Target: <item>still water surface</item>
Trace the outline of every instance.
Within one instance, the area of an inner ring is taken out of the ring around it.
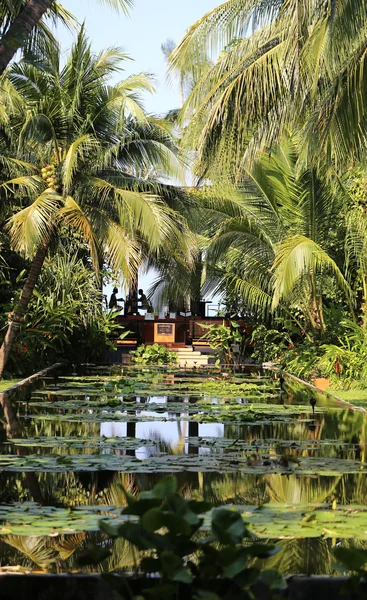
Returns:
[[[0,475],[0,505],[33,501],[31,478],[36,478],[45,507],[66,507],[104,505],[123,506],[124,498],[119,483],[134,492],[151,488],[163,475],[156,472],[130,472],[127,468],[130,458],[148,462],[157,457],[164,462],[164,457],[192,457],[192,469],[175,472],[182,494],[209,501],[214,505],[257,506],[271,504],[302,506],[314,504],[367,505],[367,482],[365,472],[344,473],[341,467],[328,474],[286,472],[252,473],[233,470],[234,454],[262,467],[264,458],[292,453],[295,458],[306,459],[365,461],[367,413],[352,410],[325,396],[318,396],[315,416],[309,404],[310,393],[300,388],[289,388],[281,395],[278,385],[269,379],[236,379],[238,384],[249,382],[251,389],[235,391],[235,383],[214,382],[212,386],[216,391],[198,389],[199,379],[186,378],[146,383],[138,393],[135,380],[117,384],[103,377],[63,379],[56,386],[48,381],[44,389],[34,391],[31,398],[18,400],[18,413],[23,429],[22,439],[29,444],[26,453],[42,456],[101,456],[103,461],[115,457],[118,461],[112,469],[101,464],[98,471],[86,471],[82,464],[64,472],[53,472],[45,466],[37,467],[31,476],[23,470],[9,471],[4,465]],[[33,570],[65,571],[76,568],[78,556],[89,540],[103,540],[99,532],[81,532],[76,534],[51,537],[24,535],[3,535],[0,542],[0,566],[5,569],[18,567]],[[331,556],[332,546],[339,542],[348,545],[351,541],[316,538],[280,540],[281,551],[268,562],[285,573],[333,573],[334,569]],[[128,567],[131,563],[131,549],[121,540],[111,558],[96,569],[107,571]],[[225,414],[221,422],[222,409],[228,404],[253,410],[258,416],[246,423],[235,413]],[[21,446],[6,440],[5,425],[0,434],[0,458],[15,455]],[[215,470],[210,470],[205,462],[217,457],[221,461]],[[233,461],[226,464],[227,455]]]

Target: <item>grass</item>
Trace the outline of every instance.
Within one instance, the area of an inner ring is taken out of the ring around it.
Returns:
[[[347,390],[336,390],[332,388],[329,388],[325,391],[329,392],[337,397],[357,405],[363,405],[367,404],[367,389]]]
[[[8,380],[0,380],[0,392],[4,391],[5,390],[19,382],[19,379],[10,379]]]

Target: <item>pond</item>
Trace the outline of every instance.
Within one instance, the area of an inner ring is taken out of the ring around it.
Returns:
[[[266,563],[286,574],[337,573],[331,557],[334,545],[366,544],[367,538],[367,469],[365,437],[367,413],[355,410],[325,394],[318,394],[313,412],[310,389],[287,381],[284,393],[272,376],[224,376],[220,374],[166,373],[126,371],[115,376],[95,370],[87,375],[44,380],[44,386],[14,398],[22,433],[20,438],[7,439],[5,424],[0,434],[0,566],[2,571],[17,570],[62,572],[78,569],[78,559],[90,541],[104,545],[109,544],[99,529],[99,520],[116,522],[123,519],[120,513],[125,500],[121,484],[132,493],[150,489],[165,473],[175,473],[182,496],[209,501],[214,506],[236,506],[255,535],[262,539],[279,541],[280,551]],[[130,568],[133,560],[131,546],[120,539],[115,545],[110,558],[93,569],[100,572]]]

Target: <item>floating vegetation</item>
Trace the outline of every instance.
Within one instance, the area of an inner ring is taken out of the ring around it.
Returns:
[[[302,505],[269,504],[261,507],[251,506],[240,506],[232,507],[239,511],[248,527],[258,538],[273,539],[316,538],[316,537],[367,540],[367,507],[358,505],[338,506],[333,509],[330,504]],[[115,526],[130,520],[135,520],[133,516],[121,515],[122,507],[112,506],[88,506],[69,509],[44,506],[29,502],[0,506],[0,535],[39,536],[54,536],[90,531],[98,531],[101,520],[107,525]],[[211,516],[211,512],[205,514],[203,528],[208,526]]]
[[[124,437],[116,437],[108,438],[103,436],[91,438],[66,437],[46,436],[35,438],[14,438],[6,442],[16,446],[25,447],[52,448],[77,449],[89,448],[92,449],[98,449],[103,451],[108,450],[124,450],[122,449],[132,450],[146,446],[151,446],[157,444],[153,440]]]
[[[134,457],[112,454],[89,454],[61,455],[54,454],[6,455],[0,456],[0,471],[35,472],[99,471],[104,470],[121,471],[129,473],[169,473],[186,471],[191,472],[208,472],[254,474],[259,475],[275,473],[286,474],[296,473],[300,475],[324,475],[332,476],[346,474],[367,473],[367,463],[363,463],[357,460],[328,457],[313,457],[297,456],[291,453],[267,455],[254,453],[242,455],[235,454],[173,455],[153,456],[141,461]]]

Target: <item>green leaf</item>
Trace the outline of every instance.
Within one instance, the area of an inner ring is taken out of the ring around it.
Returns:
[[[274,555],[278,553],[280,549],[279,547],[269,544],[264,544],[256,543],[246,548],[248,555],[258,558],[264,559]]]
[[[348,570],[355,571],[361,570],[367,562],[367,551],[356,547],[350,548],[339,547],[334,549],[334,555],[336,559],[342,563]]]
[[[287,583],[281,574],[277,570],[273,569],[265,569],[261,571],[261,581],[271,590],[287,590]]]
[[[148,531],[153,532],[165,526],[169,531],[175,535],[179,535],[190,536],[192,529],[183,516],[182,517],[176,514],[156,508],[152,508],[143,515],[141,519],[141,523]]]
[[[107,535],[111,538],[114,539],[120,537],[120,530],[119,532],[120,527],[119,524],[114,525],[114,524],[103,521],[105,520],[100,520],[99,523],[99,528]]]
[[[150,498],[152,499],[141,499],[131,504],[122,511],[122,514],[131,515],[141,516],[143,515],[152,509],[160,506],[162,502],[158,499]]]
[[[128,522],[120,525],[118,529],[119,535],[133,544],[140,550],[147,550],[151,549],[164,550],[171,550],[171,545],[167,537],[167,536],[160,535],[148,532],[139,524],[132,523]]]
[[[120,483],[117,484],[117,485],[123,492],[125,496],[128,506],[133,506],[137,503],[137,499],[125,489],[125,487]]]
[[[112,553],[111,550],[95,545],[91,545],[86,548],[79,556],[76,563],[80,566],[97,565],[101,563],[109,557],[110,557]]]
[[[242,518],[239,512],[221,508],[217,508],[213,510],[212,519],[212,529],[213,533],[220,542],[224,544],[236,544],[241,542],[245,534],[245,526]]]
[[[171,475],[167,475],[167,476],[160,480],[159,483],[154,486],[153,490],[146,492],[141,492],[141,498],[144,499],[156,498],[164,500],[169,496],[177,492],[177,482],[175,477]]]
[[[213,592],[212,592],[205,590],[197,590],[194,595],[194,600],[221,600],[221,599],[218,595]]]
[[[210,502],[191,500],[187,500],[187,505],[192,512],[196,514],[202,514],[210,511],[213,505],[209,503]]]
[[[174,581],[188,584],[192,582],[192,577],[188,571],[184,567],[181,558],[174,553],[165,551],[160,554],[160,559],[163,573],[166,577],[172,581]]]

